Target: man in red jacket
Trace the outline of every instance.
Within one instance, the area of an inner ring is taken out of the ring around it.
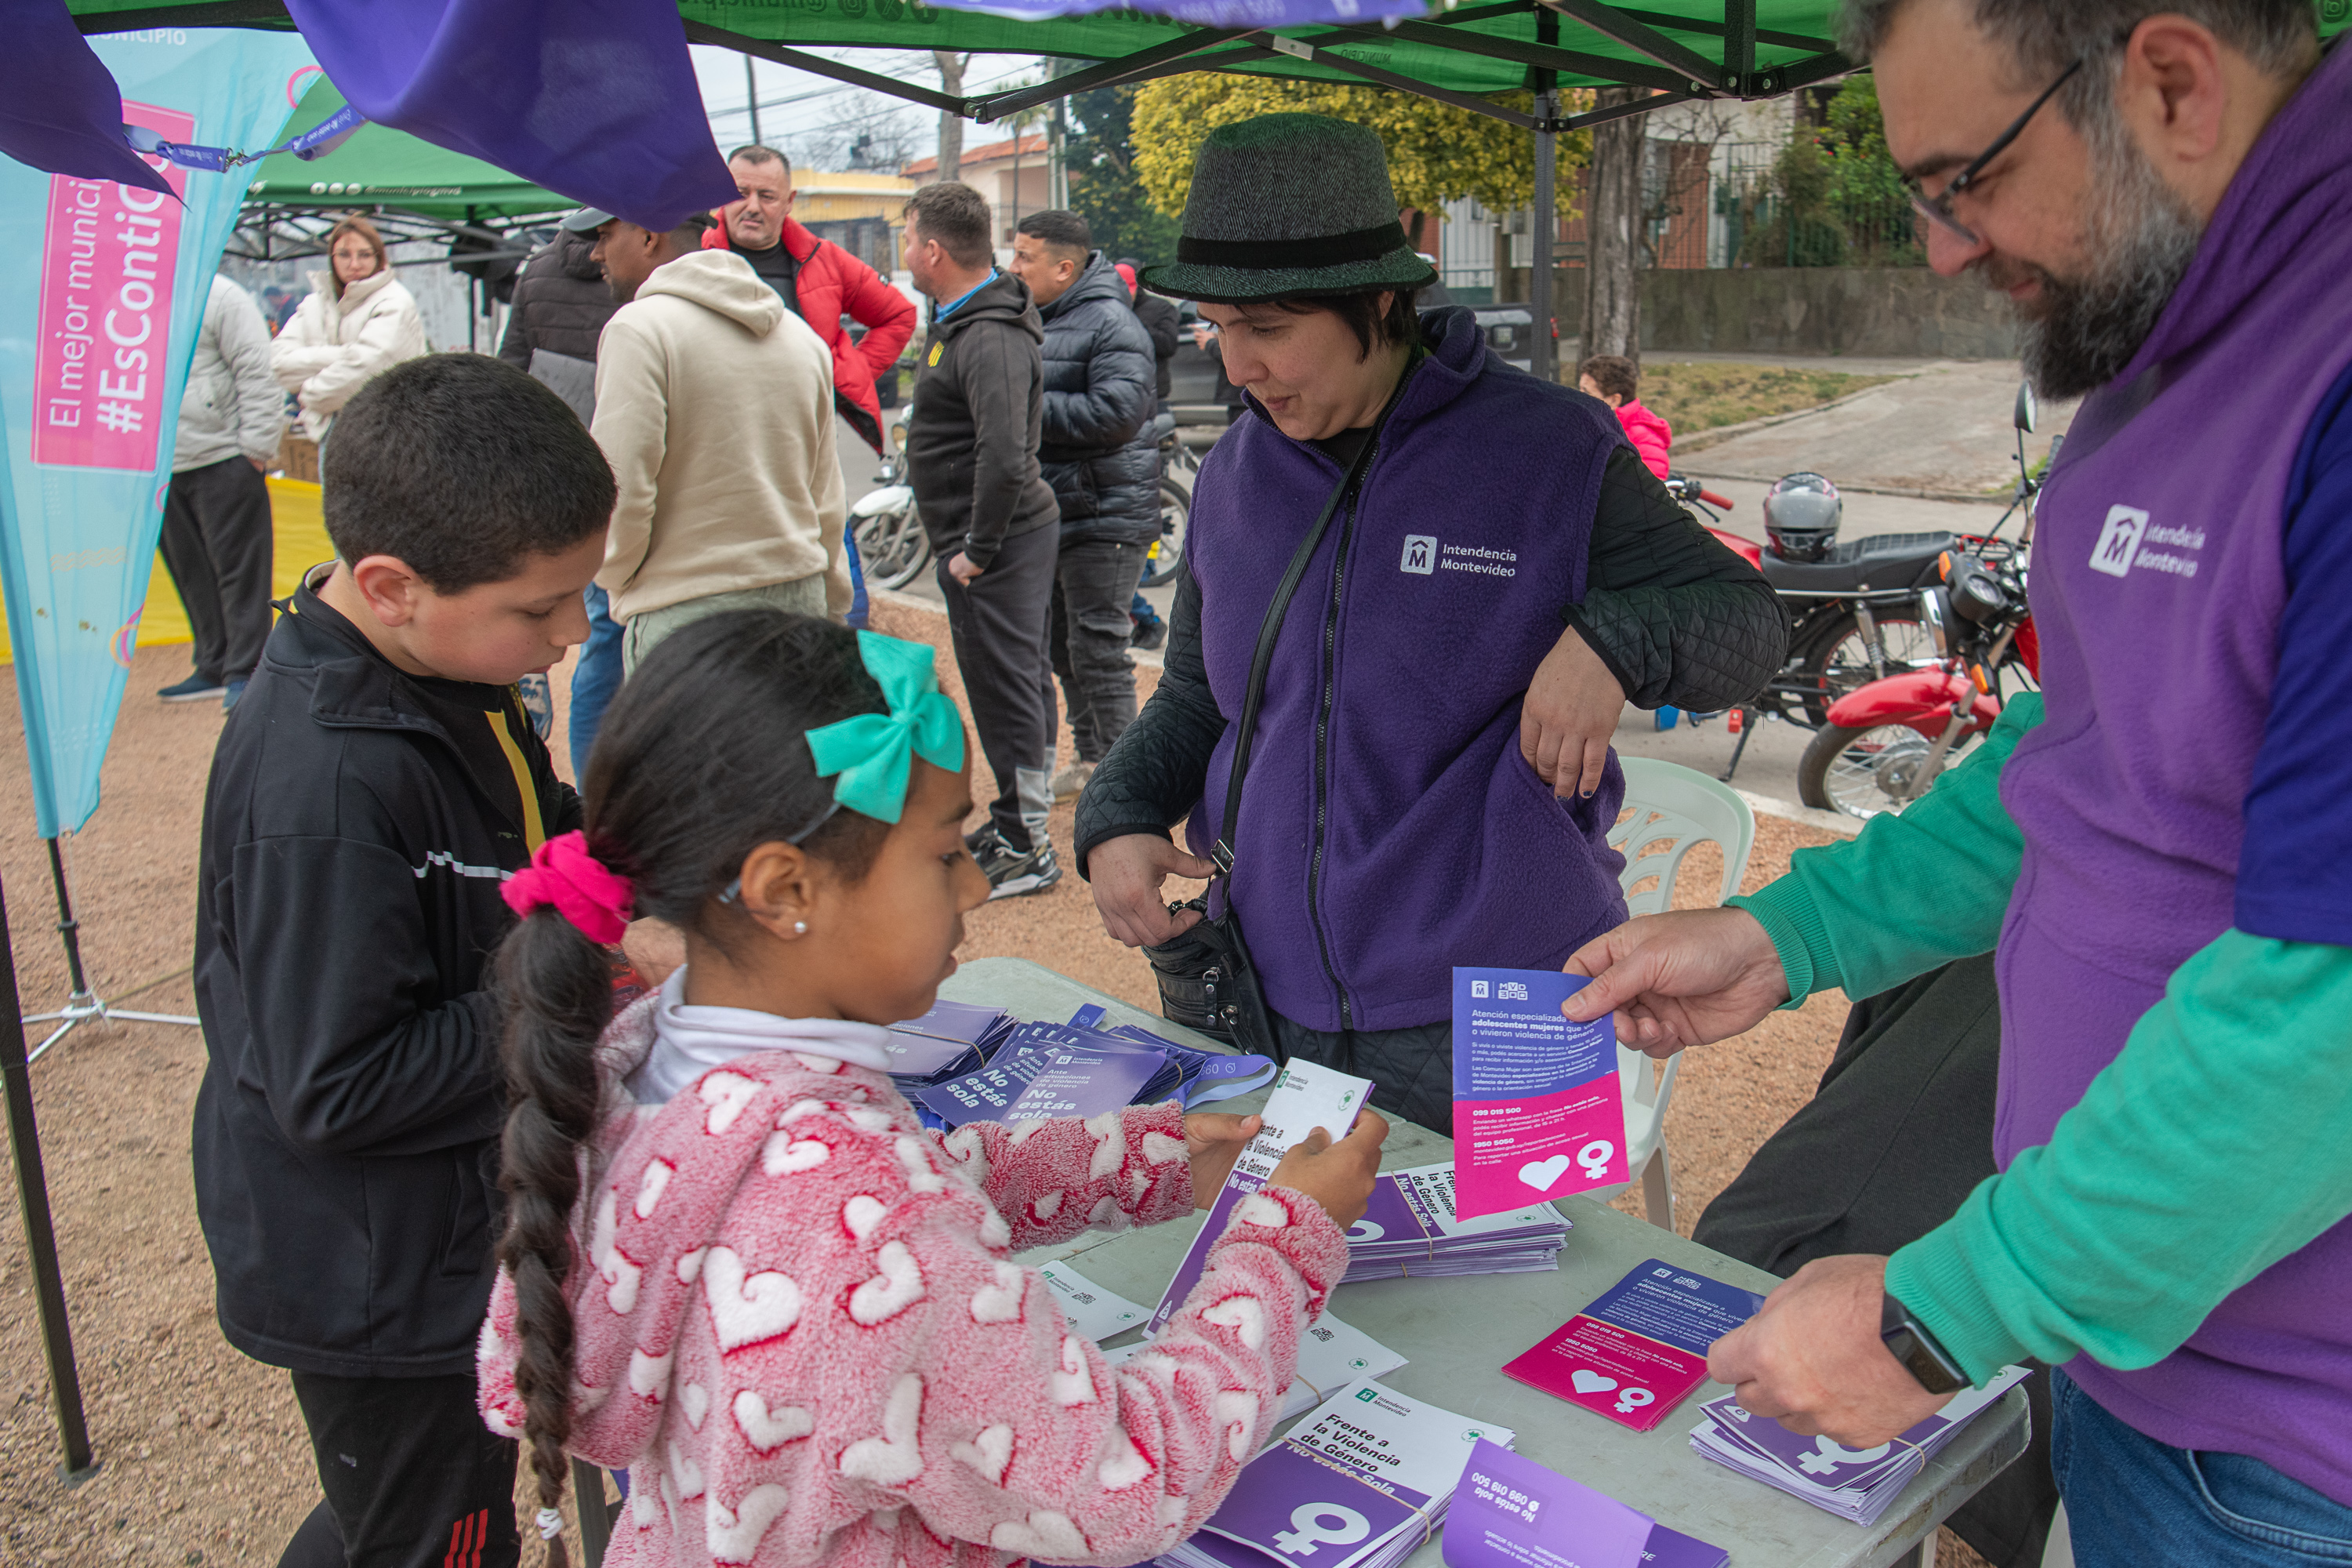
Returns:
[[[719,225],[705,234],[704,247],[734,249],[829,346],[833,354],[836,409],[865,441],[881,452],[883,437],[877,379],[892,371],[918,325],[915,306],[872,268],[832,242],[820,239],[790,216],[795,196],[789,160],[766,145],[750,144],[734,151],[729,160],[740,199],[715,211]],[[855,342],[841,319],[845,313],[867,331]]]

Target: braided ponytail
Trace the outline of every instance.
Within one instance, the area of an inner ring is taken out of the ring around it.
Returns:
[[[499,949],[496,978],[508,1007],[503,1058],[509,1103],[503,1142],[501,1185],[508,1197],[508,1223],[498,1259],[514,1280],[517,1306],[515,1387],[526,1408],[524,1441],[541,1512],[560,1508],[569,1470],[564,1447],[570,1434],[573,1325],[566,1290],[577,1258],[570,1223],[580,1188],[579,1151],[593,1133],[600,1098],[594,1049],[612,1016],[612,976],[606,954],[551,906],[524,918]],[[548,1535],[548,1568],[569,1568],[560,1532]],[[583,1508],[601,1504],[601,1498],[581,1500]]]
[[[789,838],[854,881],[872,865],[888,826],[851,810],[826,816],[834,787],[815,773],[806,731],[856,714],[889,711],[848,630],[820,619],[754,608],[709,616],[667,637],[632,675],[605,714],[585,775],[586,843],[563,846],[570,879],[608,877],[622,885],[637,917],[655,917],[726,953],[746,934],[750,918],[721,904],[720,895],[757,845]],[[600,1098],[595,1047],[612,1018],[612,974],[606,951],[574,924],[561,902],[523,899],[530,910],[499,947],[494,973],[507,1011],[503,1056],[509,1103],[500,1184],[508,1197],[508,1224],[498,1254],[517,1291],[515,1390],[525,1406],[524,1442],[543,1519],[559,1506],[568,1480],[574,1336],[567,1285],[579,1264],[571,1221],[581,1196],[581,1151],[596,1131]],[[569,1568],[560,1533],[549,1532],[549,1568]]]

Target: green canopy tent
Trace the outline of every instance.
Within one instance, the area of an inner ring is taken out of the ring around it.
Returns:
[[[383,207],[423,217],[472,225],[500,226],[571,211],[577,204],[477,159],[439,147],[400,131],[366,123],[326,156],[305,162],[291,152],[274,154],[258,164],[246,194],[247,207],[290,212]],[[344,106],[343,96],[320,75],[305,93],[283,136],[289,138],[317,125]]]
[[[1503,0],[1434,7],[1427,18],[1384,26],[1337,23],[1279,28],[1199,27],[1133,10],[1043,19],[1019,19],[892,0],[678,0],[687,37],[985,122],[1075,92],[1189,71],[1216,70],[1375,86],[1423,95],[1523,127],[1537,136],[1536,232],[1549,233],[1556,205],[1556,134],[1697,98],[1776,96],[1853,69],[1827,38],[1834,0],[1654,0],[1645,7],[1612,6],[1598,0]],[[959,98],[808,51],[816,47],[1042,55],[1079,65],[1042,85]],[[224,26],[290,27],[282,0],[68,0],[84,32]],[[1576,115],[1559,114],[1559,89],[1583,87],[1641,89],[1647,96]],[[1550,317],[1551,268],[1534,268],[1531,280],[1538,320]],[[1526,89],[1534,91],[1533,113],[1492,102],[1484,95]],[[1536,370],[1549,374],[1550,334],[1536,332]],[[319,162],[299,187],[320,184]]]
[[[257,165],[227,255],[247,260],[278,261],[324,254],[324,237],[337,220],[353,212],[365,213],[390,243],[425,241],[447,244],[449,259],[467,274],[469,294],[512,273],[531,248],[514,231],[544,225],[578,205],[482,161],[445,149],[390,127],[369,122],[324,156],[309,161],[281,152]],[[345,106],[343,96],[321,75],[314,78],[283,135],[289,137],[318,124]],[[422,265],[426,258],[417,258],[396,265]]]
[[[272,155],[257,165],[226,255],[253,261],[278,261],[324,254],[324,237],[340,218],[355,212],[367,215],[388,242],[423,241],[447,245],[447,260],[467,275],[469,296],[510,276],[529,255],[532,245],[515,231],[546,226],[578,204],[488,163],[386,126],[367,122],[326,155],[307,162],[290,152]],[[345,106],[345,99],[322,74],[314,78],[280,140],[314,127]],[[395,266],[441,264],[437,256],[396,261]],[[488,312],[487,300],[475,298],[468,314]]]
[[[1079,91],[1203,69],[1382,87],[1418,94],[1521,126],[1537,135],[1536,233],[1551,233],[1556,204],[1555,135],[1695,99],[1769,99],[1853,70],[1830,39],[1837,0],[1649,0],[1639,7],[1589,0],[1433,0],[1430,16],[1392,25],[1335,23],[1279,27],[1199,27],[1135,10],[1028,20],[929,5],[910,0],[677,0],[688,41],[722,47],[985,122]],[[814,47],[1041,55],[1081,65],[1040,85],[959,98],[809,52]],[[83,32],[205,26],[291,27],[281,0],[68,0]],[[1647,96],[1573,115],[1558,113],[1559,89],[1638,89]],[[1551,268],[1537,266],[1530,279],[1538,320],[1550,316]],[[1536,93],[1532,113],[1491,102],[1485,95],[1524,89]],[[1550,334],[1537,332],[1535,370],[1549,373]],[[2347,18],[2336,14],[2323,24],[2327,33],[2343,31]]]

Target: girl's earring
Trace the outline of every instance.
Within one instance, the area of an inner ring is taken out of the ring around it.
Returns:
[[[809,928],[805,921],[795,921],[793,929],[796,935],[805,935]]]

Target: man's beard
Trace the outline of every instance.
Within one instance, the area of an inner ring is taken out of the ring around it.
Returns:
[[[2105,136],[2094,133],[2093,204],[2084,226],[2085,249],[2094,259],[2087,276],[2062,279],[2034,265],[1992,258],[1983,264],[1988,280],[2002,288],[2032,276],[2041,283],[2038,298],[2021,308],[2021,358],[2027,376],[2042,396],[2056,401],[2079,397],[2112,381],[2137,354],[2194,258],[2204,227],[2117,127]]]

